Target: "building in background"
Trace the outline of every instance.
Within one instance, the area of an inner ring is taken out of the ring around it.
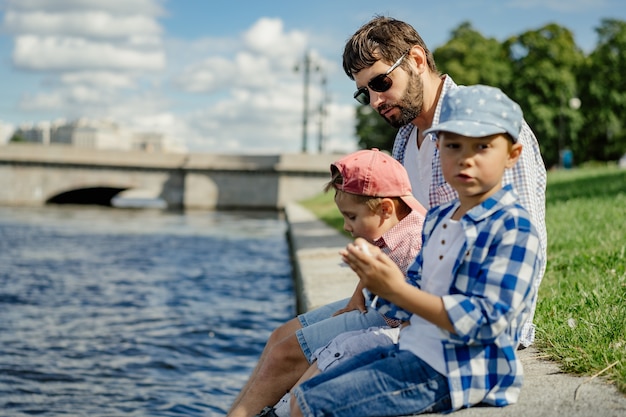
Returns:
[[[46,145],[66,145],[80,148],[110,150],[137,150],[149,152],[179,152],[184,151],[161,133],[153,132],[136,132],[107,120],[93,120],[82,118],[69,122],[62,120],[51,122],[42,122],[31,125],[22,125],[15,130],[13,137],[25,142]]]

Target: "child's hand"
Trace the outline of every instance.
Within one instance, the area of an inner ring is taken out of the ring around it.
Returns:
[[[377,247],[368,243],[363,239],[357,238],[354,243],[348,244],[345,250],[340,252],[343,260],[356,272],[364,286],[373,293],[387,299],[395,293],[400,287],[406,283],[404,275],[395,263]]]
[[[365,240],[361,238],[357,238],[353,243],[349,243],[345,249],[339,252],[342,257],[342,260],[349,266],[351,266],[347,260],[347,256],[348,256],[351,249],[359,251],[365,256],[373,257],[376,254],[381,253],[379,248],[369,243]]]
[[[351,311],[356,310],[360,311],[362,313],[366,313],[367,309],[365,305],[365,298],[363,295],[362,291],[355,291],[355,292],[350,299],[347,305],[343,308],[335,312],[332,316],[336,316],[343,313]]]

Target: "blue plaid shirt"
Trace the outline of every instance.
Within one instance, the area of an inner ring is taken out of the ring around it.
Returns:
[[[522,327],[527,317],[536,294],[534,284],[541,272],[540,239],[527,211],[519,204],[511,186],[507,185],[493,196],[466,213],[460,220],[466,239],[453,267],[454,278],[448,294],[442,297],[449,318],[455,329],[455,334],[442,330],[442,341],[453,410],[482,403],[498,406],[504,406],[516,402],[522,385],[523,371],[516,352]],[[423,230],[423,244],[428,246],[428,238],[444,218],[459,205],[456,200],[447,204],[433,208],[427,214]],[[420,288],[423,259],[421,251],[414,264],[409,268],[407,281]],[[406,320],[410,314],[379,298],[379,310],[388,316]],[[411,325],[401,331],[410,333]],[[400,349],[405,348],[400,337]]]
[[[542,264],[540,276],[535,283],[537,291],[545,270],[545,261],[547,257],[547,233],[545,223],[545,205],[546,171],[537,140],[529,126],[524,121],[519,141],[523,146],[522,154],[513,168],[506,170],[503,180],[503,184],[513,184],[515,191],[519,197],[520,202],[529,212],[540,236]],[[456,192],[444,179],[438,152],[436,148],[432,160],[432,179],[429,189],[429,208],[451,201],[457,196]],[[406,166],[405,151],[411,134],[415,126],[411,123],[399,129],[394,143],[392,156]],[[449,91],[460,87],[456,85],[450,76],[446,74],[442,91],[435,110],[432,125],[439,124],[442,99]],[[521,341],[523,345],[527,346],[533,343],[535,330],[532,320],[534,315],[535,305],[533,304],[529,318],[523,329]],[[426,136],[424,140],[436,140],[436,135],[431,133]]]

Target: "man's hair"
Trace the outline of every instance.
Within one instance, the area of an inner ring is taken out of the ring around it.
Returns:
[[[354,80],[354,74],[373,65],[380,60],[391,63],[395,61],[414,45],[418,45],[424,49],[428,66],[432,72],[438,72],[433,55],[419,34],[411,25],[393,18],[381,16],[377,16],[361,27],[346,43],[343,55],[343,68],[349,78]]]

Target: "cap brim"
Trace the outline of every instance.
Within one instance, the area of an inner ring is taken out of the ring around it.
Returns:
[[[404,196],[400,197],[412,210],[424,216],[425,215],[427,211],[423,205],[411,195],[406,195],[408,196]]]
[[[470,137],[483,137],[498,134],[508,133],[504,128],[491,124],[477,122],[459,121],[447,121],[425,130],[423,134],[433,133],[437,133],[441,131],[454,133],[460,135]]]

